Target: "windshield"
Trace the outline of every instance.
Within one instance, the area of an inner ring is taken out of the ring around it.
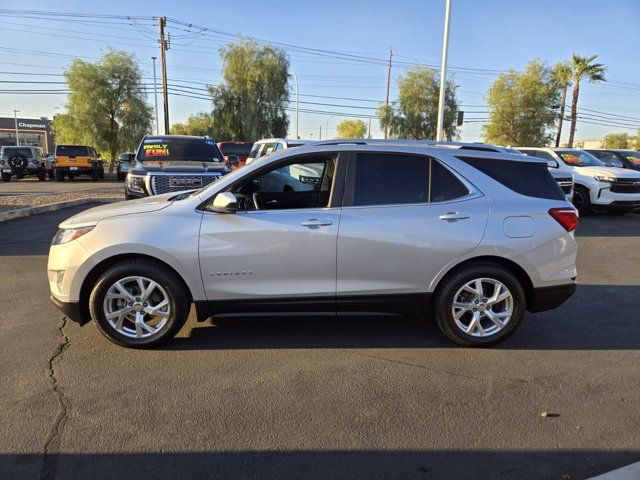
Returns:
[[[213,162],[222,163],[223,161],[221,153],[214,141],[209,139],[187,138],[174,138],[168,137],[166,138],[146,139],[141,145],[137,154],[137,161],[183,161],[206,162]]]
[[[89,156],[88,146],[57,145],[56,150],[56,155],[63,156]]]
[[[617,152],[624,156],[624,157],[635,165],[640,166],[640,151],[626,150],[621,150]]]
[[[587,152],[580,150],[560,150],[556,152],[567,165],[574,167],[597,166],[606,166],[605,163],[600,160]]]

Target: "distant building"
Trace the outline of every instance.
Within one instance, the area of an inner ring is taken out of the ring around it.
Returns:
[[[574,141],[574,148],[581,149],[594,149],[601,148],[605,145],[602,139],[598,139],[596,140],[578,140]],[[566,142],[563,146],[567,146]]]
[[[18,118],[17,121],[19,141],[20,145],[35,146],[41,146],[46,154],[54,149],[54,141],[50,127],[51,121],[45,117],[37,119]],[[11,117],[0,117],[0,146],[12,146],[17,144],[16,139],[16,132],[15,119]]]

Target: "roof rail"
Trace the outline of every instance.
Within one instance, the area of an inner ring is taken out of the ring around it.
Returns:
[[[421,140],[397,139],[335,139],[333,140],[319,141],[313,144],[316,146],[359,145],[378,145],[382,144],[397,145],[420,145],[440,147],[455,148],[466,150],[471,150],[493,152],[497,153],[501,152],[500,148],[494,146],[476,142],[455,142],[443,141]]]

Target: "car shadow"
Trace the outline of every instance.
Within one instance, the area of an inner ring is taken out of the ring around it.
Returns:
[[[378,348],[458,348],[444,336],[431,318],[375,316],[318,317],[300,316],[235,316],[231,317],[218,317],[201,324],[195,324],[186,337],[180,337],[156,348],[167,350],[305,349]],[[637,297],[640,287],[635,285],[580,285],[575,295],[558,309],[526,315],[522,324],[512,337],[492,348],[508,350],[640,350],[640,324],[637,320]]]
[[[614,215],[604,212],[594,212],[588,216],[580,218],[578,227],[576,231],[576,237],[635,237],[640,236],[640,214],[636,213],[628,213],[624,215]]]
[[[541,479],[588,478],[627,465],[640,459],[638,450],[608,449],[572,450],[563,448],[507,450],[385,449],[312,449],[288,450],[283,449],[243,450],[132,452],[102,453],[62,453],[43,456],[36,454],[0,454],[0,477],[5,478],[44,478],[139,479],[246,479],[250,478],[271,479],[409,479],[435,478],[443,480],[452,479],[499,479],[511,480],[529,478]]]

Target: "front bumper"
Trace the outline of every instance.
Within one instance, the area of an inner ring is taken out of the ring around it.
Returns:
[[[575,293],[577,287],[575,282],[572,283],[545,287],[534,288],[532,297],[528,301],[527,309],[531,312],[540,312],[557,308]]]
[[[50,298],[53,304],[69,319],[81,325],[87,324],[90,319],[83,313],[79,302],[65,302],[57,298],[53,295],[50,295]]]
[[[591,196],[591,200],[592,206],[596,208],[627,209],[631,210],[640,207],[640,193],[620,193],[612,192],[610,188],[606,187],[607,188],[600,188],[596,191],[592,191]]]

